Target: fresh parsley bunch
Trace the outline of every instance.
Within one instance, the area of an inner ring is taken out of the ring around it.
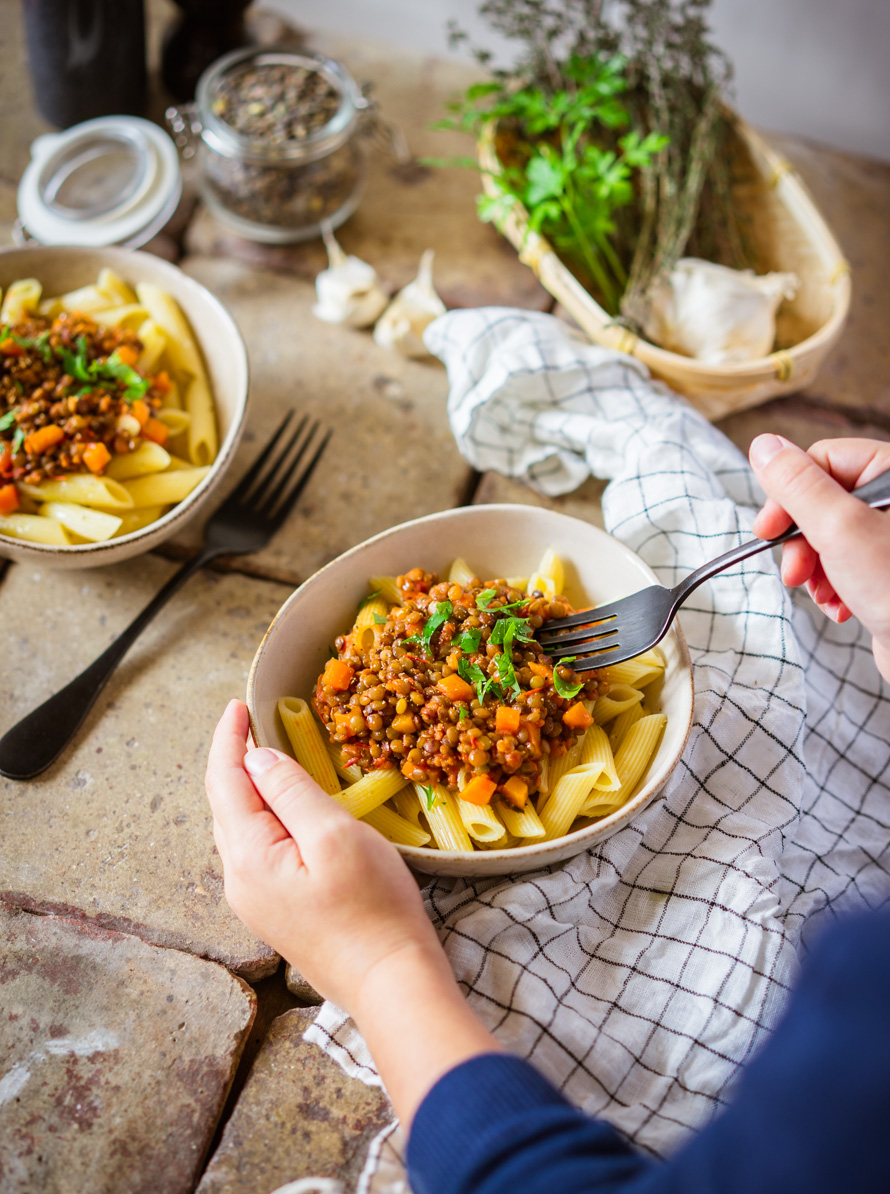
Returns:
[[[514,79],[502,78],[470,87],[463,98],[448,105],[454,116],[436,127],[462,130],[478,137],[485,126],[496,121],[502,169],[491,177],[498,193],[478,197],[478,209],[482,220],[500,224],[518,203],[528,212],[528,228],[547,237],[561,255],[590,276],[606,309],[616,315],[629,274],[614,244],[616,211],[635,202],[634,172],[649,170],[658,154],[668,145],[668,137],[653,131],[642,137],[636,129],[619,134],[631,120],[619,97],[627,90],[626,61],[621,54],[572,55],[560,66],[562,85],[552,90],[533,82],[517,87]],[[472,159],[460,159],[460,164],[476,166]]]

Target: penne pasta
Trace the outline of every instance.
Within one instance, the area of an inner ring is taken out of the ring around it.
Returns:
[[[8,288],[0,306],[0,322],[7,324],[13,324],[25,318],[31,313],[36,312],[41,296],[42,287],[36,279],[29,278],[14,281]]]
[[[97,286],[100,291],[107,296],[111,305],[120,305],[136,303],[136,292],[112,269],[106,267],[100,270],[97,281]]]
[[[0,533],[16,538],[56,546],[68,546],[72,540],[60,524],[51,519],[35,514],[17,512],[9,515],[0,515]]]
[[[660,653],[654,650],[624,662],[603,668],[601,673],[609,682],[610,686],[627,685],[638,688],[643,688],[662,676],[664,669],[664,660]]]
[[[125,482],[123,486],[130,500],[130,505],[136,508],[166,504],[178,503],[188,496],[207,474],[210,467],[190,467],[171,471],[159,472],[142,476]]]
[[[458,797],[456,801],[456,806],[462,822],[469,836],[476,841],[485,842],[492,842],[502,839],[506,834],[505,826],[499,817],[497,812],[490,804],[478,805],[463,800]]]
[[[370,591],[379,593],[380,596],[391,604],[396,604],[400,605],[402,602],[402,595],[397,585],[397,578],[393,576],[372,576],[369,581]]]
[[[44,516],[55,521],[84,540],[94,542],[105,541],[116,535],[120,528],[122,521],[120,517],[71,502],[51,501],[43,505],[40,512]]]
[[[340,782],[318,725],[307,702],[298,697],[284,697],[277,702],[278,713],[292,747],[296,760],[330,796],[340,792]]]
[[[428,786],[414,785],[417,796],[435,842],[439,850],[464,851],[471,851],[473,847],[472,841],[460,816],[457,799],[446,787],[439,785]],[[426,792],[430,794],[427,799]]]
[[[419,847],[427,844],[430,840],[430,834],[416,823],[402,817],[384,804],[366,814],[362,819],[393,843]]]
[[[470,568],[466,561],[458,556],[451,564],[448,574],[448,582],[466,585],[477,575]]]
[[[133,303],[89,312],[96,323],[106,327],[124,326],[136,331],[146,320],[146,310],[137,303]]]
[[[167,353],[177,370],[192,375],[183,396],[184,406],[191,418],[188,433],[189,458],[198,466],[206,466],[215,459],[217,452],[216,423],[207,375],[199,349],[180,309],[164,291],[151,283],[139,283],[136,288],[138,297],[147,310],[151,319],[160,326],[168,338]]]
[[[596,723],[600,725],[606,724],[635,705],[642,703],[643,697],[642,691],[627,684],[613,684],[606,695],[598,698],[593,707],[592,714]]]
[[[628,731],[615,756],[615,764],[620,784],[618,795],[622,797],[620,803],[623,803],[632,795],[658,746],[667,720],[664,714],[658,713],[641,717]]]
[[[558,555],[551,549],[547,549],[544,554],[537,568],[528,579],[526,592],[532,593],[537,590],[543,593],[551,601],[564,590],[564,567]]]
[[[169,466],[171,458],[164,448],[157,444],[147,440],[141,442],[134,452],[113,456],[106,468],[105,476],[118,481],[126,481],[146,474],[165,471]]]
[[[358,819],[365,817],[371,810],[386,802],[408,783],[398,770],[380,770],[364,774],[361,779],[338,792],[332,793],[335,799]]]
[[[70,314],[75,312],[90,315],[94,312],[108,307],[109,299],[94,283],[58,296],[58,300],[63,311]]]
[[[616,753],[620,744],[623,740],[630,727],[644,715],[642,704],[634,704],[615,719],[609,733],[609,739],[613,752]]]
[[[158,366],[160,360],[166,348],[167,338],[163,329],[153,319],[147,318],[138,326],[137,334],[143,346],[142,351],[137,362],[137,368],[144,376],[152,373]]]
[[[329,756],[337,774],[349,784],[356,782],[363,775],[360,767],[356,765],[345,766],[343,762],[341,748],[335,743],[328,741],[327,746]]]
[[[160,505],[158,506],[149,506],[131,510],[120,510],[119,515],[121,525],[118,530],[115,537],[119,537],[140,530],[158,520],[167,511],[168,507]]]
[[[175,407],[164,407],[159,409],[156,416],[169,429],[171,438],[177,438],[187,431],[191,420],[187,412]]]
[[[380,624],[377,619],[385,620],[391,604],[380,597],[365,599],[359,611],[351,631],[353,642],[363,649],[371,644]]]
[[[110,510],[131,509],[135,504],[129,492],[117,481],[112,478],[83,474],[69,474],[65,477],[42,481],[36,485],[18,482],[20,491],[42,503],[53,501],[69,502],[92,507],[100,507]]]
[[[546,831],[539,817],[532,804],[528,803],[524,809],[518,810],[501,800],[497,806],[498,813],[510,835],[518,839],[535,839],[544,837]]]
[[[422,807],[413,786],[406,786],[392,797],[392,803],[396,810],[402,817],[419,825],[421,821]]]
[[[546,840],[564,836],[573,822],[579,815],[592,791],[616,792],[620,787],[620,781],[605,731],[601,727],[594,725],[588,728],[583,737],[580,763],[561,778],[554,788],[540,815],[541,822],[544,827]]]

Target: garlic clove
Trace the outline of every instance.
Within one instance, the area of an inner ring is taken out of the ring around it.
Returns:
[[[387,306],[388,296],[381,286],[375,269],[369,264],[354,256],[345,253],[329,228],[324,228],[323,233],[330,266],[316,276],[316,290],[318,301],[313,307],[313,314],[323,322],[346,324],[355,327],[366,327],[373,323]]]
[[[446,312],[446,307],[434,289],[432,279],[433,249],[426,249],[421,258],[417,277],[397,294],[377,322],[374,331],[374,340],[380,346],[392,349],[408,357],[421,357],[430,355],[423,343],[423,332],[430,322]]]
[[[634,310],[625,312],[639,321],[647,338],[661,347],[715,365],[741,363],[764,357],[772,351],[775,338],[775,316],[781,302],[796,295],[800,282],[795,274],[773,273],[758,276],[749,270],[741,271],[693,258],[684,258],[679,261],[669,276],[655,283]]]

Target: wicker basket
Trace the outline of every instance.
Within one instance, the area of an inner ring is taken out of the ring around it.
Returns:
[[[849,310],[851,292],[850,269],[835,239],[797,174],[750,126],[736,117],[736,129],[749,162],[733,195],[750,218],[750,237],[760,273],[774,270],[795,272],[802,282],[796,298],[781,305],[777,318],[776,350],[768,356],[741,364],[716,366],[656,347],[618,324],[602,309],[557,256],[546,239],[528,228],[526,212],[517,204],[499,227],[537,277],[595,343],[634,355],[656,375],[685,396],[711,420],[801,388],[813,380],[825,356],[838,340]],[[478,151],[486,192],[497,193],[492,177],[501,168],[495,151],[494,128],[491,124],[480,139]]]

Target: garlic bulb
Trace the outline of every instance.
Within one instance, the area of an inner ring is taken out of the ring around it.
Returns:
[[[657,282],[634,308],[624,312],[639,321],[646,337],[661,347],[714,365],[740,363],[766,356],[772,351],[775,335],[775,314],[782,300],[794,298],[800,284],[798,277],[790,273],[773,273],[757,276],[750,270],[735,270],[704,260],[685,258],[679,261],[669,277]]]
[[[316,280],[317,303],[313,307],[313,315],[326,322],[346,324],[353,327],[367,327],[375,321],[387,305],[388,297],[380,285],[376,271],[371,265],[354,256],[345,253],[334,237],[332,231],[327,227],[322,230],[329,259],[329,267],[318,274]]]
[[[422,254],[417,277],[397,294],[376,324],[373,335],[375,342],[383,347],[391,348],[409,357],[421,357],[429,355],[422,338],[424,329],[436,318],[446,312],[446,307],[434,289],[432,282],[432,265],[435,251],[428,249]]]

